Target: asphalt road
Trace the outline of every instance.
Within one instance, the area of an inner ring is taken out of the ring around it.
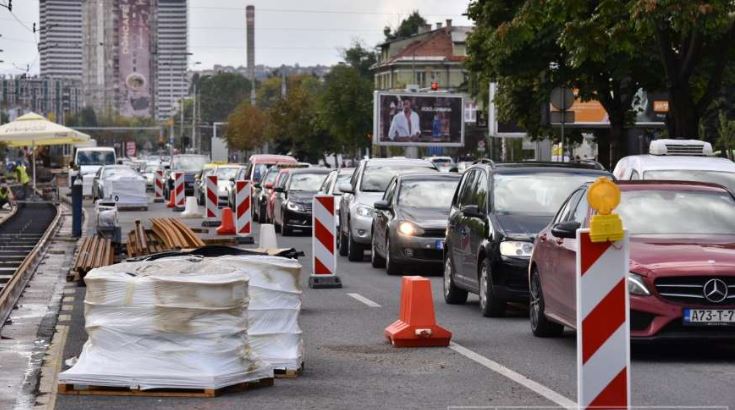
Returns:
[[[490,408],[539,406],[553,408],[574,402],[576,394],[576,342],[573,332],[557,339],[538,339],[531,335],[525,308],[512,309],[507,317],[496,319],[482,318],[475,296],[466,305],[450,306],[442,301],[440,276],[431,278],[438,323],[454,333],[452,348],[391,348],[382,332],[398,315],[401,279],[371,267],[368,253],[362,263],[353,263],[339,257],[338,270],[344,284],[342,289],[313,290],[306,286],[310,269],[311,237],[279,237],[279,246],[296,248],[308,253],[301,261],[303,265],[304,303],[300,321],[305,341],[305,374],[296,379],[277,379],[275,386],[208,399],[66,396],[57,397],[57,409],[129,409],[137,407],[163,409],[328,408],[444,408],[457,407]],[[673,344],[633,345],[632,400],[635,406],[735,406],[735,346],[702,342],[691,344]],[[84,289],[79,287],[65,358],[78,355],[84,342],[82,301]],[[155,205],[149,213],[167,212]]]

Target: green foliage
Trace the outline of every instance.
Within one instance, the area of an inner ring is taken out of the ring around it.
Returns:
[[[721,150],[725,152],[728,158],[732,159],[733,150],[735,147],[735,120],[728,119],[725,113],[721,112],[719,114],[719,124],[717,132],[718,136],[716,146]]]
[[[362,42],[358,40],[355,40],[350,48],[343,51],[342,56],[346,64],[357,70],[361,77],[372,78],[371,68],[377,61],[377,57],[375,53],[364,46]]]
[[[227,126],[225,130],[225,138],[230,149],[241,150],[252,150],[261,146],[266,142],[265,130],[266,126],[266,115],[258,108],[250,105],[249,101],[243,100],[227,118]]]
[[[198,117],[203,122],[208,123],[225,121],[225,119],[238,105],[242,100],[249,100],[251,87],[250,81],[242,75],[235,73],[220,73],[210,76],[199,77],[197,85],[200,102],[201,112]]]
[[[384,29],[385,40],[388,41],[405,38],[409,37],[418,33],[420,27],[427,24],[427,21],[419,14],[418,10],[414,10],[407,18],[403,19],[397,28],[393,29],[387,25]]]

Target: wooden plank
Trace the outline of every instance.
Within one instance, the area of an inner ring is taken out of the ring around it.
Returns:
[[[127,387],[88,386],[60,383],[57,390],[59,394],[70,395],[124,396],[166,397],[197,397],[212,398],[224,393],[245,391],[257,388],[273,386],[274,382],[274,378],[265,378],[257,380],[238,384],[217,389],[206,388],[198,389],[161,389],[143,390]]]

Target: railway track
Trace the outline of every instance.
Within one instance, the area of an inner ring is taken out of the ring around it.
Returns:
[[[12,310],[31,277],[59,220],[60,214],[57,207],[49,203],[27,203],[0,225],[0,329],[4,326]]]

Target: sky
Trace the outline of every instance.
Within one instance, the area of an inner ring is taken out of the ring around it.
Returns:
[[[210,68],[216,64],[227,65],[245,65],[246,40],[245,35],[245,5],[255,5],[255,22],[256,64],[274,66],[298,64],[304,66],[320,64],[331,65],[340,61],[341,51],[358,39],[371,48],[383,40],[383,28],[387,25],[394,27],[413,10],[417,10],[433,25],[451,18],[454,25],[470,25],[470,21],[464,16],[469,0],[372,0],[366,1],[338,0],[189,0],[189,32],[190,65],[199,69]],[[13,0],[13,15],[7,9],[0,7],[0,55],[0,74],[22,74],[30,67],[30,74],[37,74],[39,69],[36,36],[31,30],[34,22],[38,23],[38,0]],[[0,0],[0,4],[5,4],[8,0]]]

